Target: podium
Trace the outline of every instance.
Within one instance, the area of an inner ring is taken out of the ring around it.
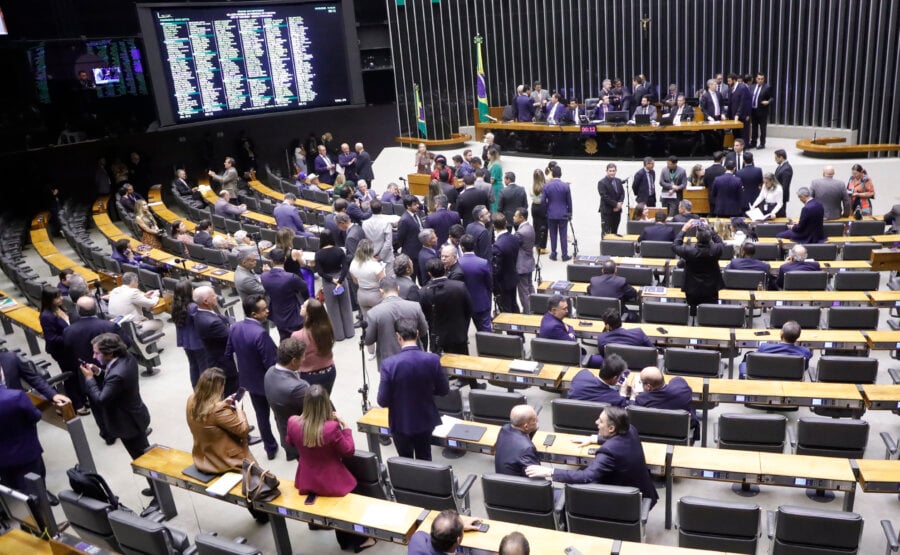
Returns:
[[[431,178],[429,174],[410,173],[407,178],[410,191],[411,194],[423,197],[427,196],[428,192],[428,188]]]

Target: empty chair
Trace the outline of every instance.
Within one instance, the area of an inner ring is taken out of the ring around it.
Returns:
[[[864,236],[879,235],[885,233],[885,222],[879,219],[880,220],[867,220],[853,221],[849,223],[849,236]]]
[[[584,108],[586,113],[589,113],[593,111],[599,103],[600,98],[584,98]]]
[[[469,492],[476,479],[476,475],[470,475],[459,485],[450,465],[398,457],[388,458],[387,466],[396,501],[433,510],[453,509],[462,514],[470,514]]]
[[[783,290],[826,290],[828,274],[823,271],[792,271],[784,274],[784,281]]]
[[[109,522],[108,514],[112,508],[109,503],[79,494],[70,490],[61,490],[58,495],[60,504],[69,523],[79,536],[92,543],[98,543],[105,546],[114,551],[120,550]]]
[[[646,258],[675,258],[674,247],[674,243],[667,241],[654,241],[646,240],[639,243],[641,257]]]
[[[871,291],[878,290],[880,283],[880,272],[858,271],[852,271],[850,272],[840,272],[834,275],[833,284],[834,290],[865,291]]]
[[[782,258],[781,250],[778,244],[774,243],[756,243],[756,249],[753,258],[760,260],[765,260],[769,261],[778,260]]]
[[[162,292],[164,288],[159,274],[139,267],[138,271],[139,285],[144,290],[156,290]]]
[[[723,274],[726,288],[730,289],[749,290],[756,290],[761,288],[765,289],[767,282],[766,273],[762,271],[742,270],[725,270]]]
[[[641,542],[643,537],[643,526],[649,515],[652,499],[643,499],[639,489],[634,487],[594,484],[565,484],[565,513],[569,532],[603,537],[635,542]]]
[[[679,547],[755,555],[759,534],[760,506],[753,504],[740,503],[686,496],[679,499],[677,507]]]
[[[616,309],[621,315],[622,304],[619,299],[608,297],[598,297],[583,295],[575,298],[577,314],[579,318],[600,319],[605,312],[610,309]]]
[[[259,226],[245,223],[243,225],[243,230],[247,232],[250,236],[261,233],[261,229]]]
[[[482,476],[482,483],[485,508],[489,519],[556,530],[559,526],[559,518],[564,501],[561,497],[556,506],[554,500],[552,482],[547,480],[535,480],[523,477],[491,473]]]
[[[653,285],[654,281],[654,273],[652,268],[619,266],[617,268],[617,274],[626,279],[627,283],[633,286],[646,286]]]
[[[556,364],[576,366],[580,364],[581,352],[579,344],[575,342],[549,339],[533,338],[531,342],[531,356],[534,361]]]
[[[863,458],[868,440],[869,425],[867,421],[851,419],[839,419],[815,417],[802,417],[798,420],[796,444],[796,454],[858,459]]]
[[[172,254],[175,254],[179,256],[183,256],[185,251],[184,243],[167,235],[164,235],[160,237],[162,245],[162,249]]]
[[[211,216],[211,221],[215,230],[222,233],[226,233],[227,231],[225,223],[226,219],[225,217],[213,214]]]
[[[802,329],[815,329],[819,328],[821,317],[821,308],[816,306],[776,306],[771,310],[770,315],[769,328],[773,328],[780,329],[787,321],[795,321],[800,325]]]
[[[469,393],[469,408],[471,420],[478,422],[501,426],[509,422],[512,408],[517,405],[526,404],[526,397],[520,393],[473,390]]]
[[[696,325],[717,327],[740,328],[744,327],[746,320],[745,307],[742,305],[732,305],[700,304],[697,308],[696,320],[695,321]]]
[[[265,215],[273,216],[274,204],[265,200],[261,200],[259,203],[259,212]]]
[[[633,257],[635,254],[635,246],[633,241],[619,240],[601,240],[600,245],[600,254],[607,256],[614,256]]]
[[[267,228],[260,228],[259,235],[261,240],[269,241],[270,243],[275,244],[277,239],[277,233],[275,230]]]
[[[205,262],[206,258],[205,251],[205,247],[203,245],[191,243],[184,244],[187,246],[189,257],[193,260],[199,262]]]
[[[461,419],[465,418],[465,408],[461,394],[460,388],[451,386],[447,395],[443,396],[434,396],[435,405],[438,411],[441,415],[446,415]]]
[[[757,237],[762,238],[775,238],[778,234],[786,229],[786,224],[782,223],[758,223],[755,227]]]
[[[608,357],[615,354],[621,357],[625,362],[629,370],[635,371],[639,371],[648,366],[657,366],[658,360],[658,353],[656,347],[635,346],[611,343],[605,346],[604,353],[604,357]]]
[[[531,312],[533,314],[543,314],[547,312],[548,302],[554,295],[534,293],[529,296]]]
[[[483,356],[516,359],[520,359],[524,358],[524,343],[521,336],[500,334],[491,332],[476,332],[476,348],[479,356]]]
[[[864,521],[859,514],[843,511],[816,509],[797,506],[781,505],[773,518],[775,530],[768,529],[768,534],[772,541],[771,555],[854,555],[858,552]]]
[[[726,244],[728,243],[722,245],[722,251],[719,257],[720,260],[732,260],[735,256],[735,246],[732,244]]]
[[[721,415],[718,420],[718,443],[720,449],[744,450],[774,453],[783,453],[785,444],[787,419],[783,415],[773,414],[757,414],[727,413]]]
[[[646,301],[641,304],[641,313],[643,322],[648,323],[680,325],[687,325],[690,317],[689,306],[685,303],[654,302]]]
[[[676,410],[642,407],[632,405],[627,407],[627,412],[631,423],[637,430],[642,441],[679,445],[691,445],[692,432],[690,428],[690,413],[685,410]]]
[[[566,266],[567,281],[576,282],[590,282],[591,278],[598,276],[602,274],[602,266],[595,266],[572,264]]]
[[[196,552],[199,555],[261,555],[262,551],[255,547],[246,544],[246,538],[237,538],[231,541],[221,538],[216,534],[204,533],[199,535],[195,538]]]
[[[751,352],[746,354],[746,379],[780,380],[791,381],[802,381],[806,363],[804,356],[794,355],[771,354]]]
[[[352,456],[343,459],[344,464],[357,481],[357,485],[352,492],[374,498],[389,500],[387,487],[385,481],[385,471],[374,453],[366,451],[356,450]]]
[[[841,383],[870,384],[875,383],[878,371],[878,360],[873,358],[822,355],[819,359],[817,367],[809,369],[810,376],[813,381],[829,383]]]
[[[838,245],[834,243],[823,243],[819,244],[809,244],[803,245],[806,247],[808,255],[808,259],[812,260],[827,261],[832,261],[837,259]]]
[[[673,288],[680,289],[684,286],[684,277],[685,273],[683,268],[676,268],[671,270],[670,275],[670,281],[669,286]]]
[[[185,533],[131,512],[123,510],[116,510],[109,513],[109,521],[121,551],[127,555],[180,555],[190,548],[189,539]]]
[[[845,243],[842,250],[842,259],[847,261],[852,260],[870,260],[872,250],[883,248],[882,245],[878,243]]]
[[[677,348],[666,348],[664,355],[664,366],[666,374],[685,376],[710,377],[715,378],[721,376],[721,355],[720,351]]]
[[[225,222],[225,228],[227,233],[232,235],[236,232],[242,229],[241,221],[226,219]]]
[[[828,309],[828,322],[827,329],[876,329],[878,324],[879,310],[877,307],[853,307],[839,306]]]
[[[843,236],[844,232],[844,223],[840,222],[825,222],[823,225],[823,230],[826,237],[839,237]]]
[[[555,432],[584,435],[591,435],[597,433],[597,427],[596,422],[600,414],[608,404],[595,402],[565,399],[553,399],[551,403],[552,423]]]
[[[225,267],[227,264],[227,254],[224,250],[212,248],[204,248],[205,261],[208,265],[221,267]]]

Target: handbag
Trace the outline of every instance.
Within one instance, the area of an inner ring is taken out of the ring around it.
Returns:
[[[244,459],[242,467],[242,495],[246,497],[249,502],[265,502],[273,500],[280,495],[279,484],[279,480],[273,473],[260,467],[259,464],[248,459]]]

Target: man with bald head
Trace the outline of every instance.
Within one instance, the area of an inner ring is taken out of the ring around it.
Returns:
[[[803,245],[797,244],[792,247],[789,254],[785,259],[785,263],[780,266],[777,279],[777,286],[780,290],[784,288],[784,281],[786,273],[798,271],[819,271],[822,269],[817,261],[807,260],[807,249]]]
[[[819,200],[812,198],[810,189],[802,186],[797,192],[797,197],[804,205],[801,211],[799,221],[795,223],[788,222],[787,229],[777,234],[777,238],[786,239],[798,243],[818,243],[825,242],[826,238],[824,231],[825,210],[823,204]]]
[[[850,215],[850,201],[848,189],[841,181],[834,179],[835,169],[832,165],[826,165],[823,169],[823,177],[812,181],[810,188],[811,198],[815,199],[821,203],[824,209],[824,220],[832,220]]]
[[[540,460],[531,438],[538,428],[537,412],[530,405],[522,404],[512,408],[510,415],[510,423],[504,424],[498,435],[495,453],[495,472],[501,474],[525,477],[525,468],[529,465],[540,464]]]
[[[199,309],[194,317],[194,326],[206,352],[205,368],[218,367],[224,371],[226,377],[225,390],[226,396],[236,392],[238,388],[238,375],[233,361],[225,355],[229,333],[233,320],[218,312],[218,296],[212,286],[201,286],[193,290],[193,300]]]
[[[634,405],[643,407],[673,410],[683,410],[688,411],[691,417],[691,427],[694,442],[700,439],[700,432],[699,421],[692,405],[692,390],[685,380],[680,376],[671,377],[667,383],[660,369],[656,367],[645,367],[640,374],[640,380],[643,390],[638,393],[634,401]]]
[[[452,510],[444,510],[439,513],[432,523],[430,534],[423,531],[416,531],[411,538],[408,547],[407,555],[432,555],[455,554],[462,541],[464,531],[477,531],[481,523],[480,519],[462,515]]]
[[[780,338],[781,342],[764,342],[760,344],[757,353],[790,355],[801,356],[805,359],[807,368],[812,354],[808,348],[796,344],[801,335],[802,329],[798,322],[792,320],[785,323],[782,327]],[[739,374],[740,378],[744,378],[746,373],[746,362],[744,361],[739,364]]]
[[[530,546],[528,540],[521,532],[516,531],[508,534],[502,538],[498,551],[499,555],[530,555]]]

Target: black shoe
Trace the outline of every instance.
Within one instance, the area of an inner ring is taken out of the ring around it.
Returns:
[[[381,436],[379,438],[379,443],[383,446],[390,446],[392,443],[391,437]]]
[[[57,506],[61,503],[60,502],[57,496],[53,494],[48,491],[47,493],[48,499],[49,504],[52,506]]]
[[[105,441],[106,445],[111,445],[115,444],[117,438],[113,438],[105,435],[101,435],[101,438]]]
[[[256,512],[258,513],[254,516],[254,520],[259,524],[267,524],[269,521],[269,517],[268,513],[260,512]]]
[[[563,256],[561,260],[565,262],[570,260],[573,258],[570,256]]]
[[[553,254],[552,253],[549,257],[550,260],[553,261],[557,261],[557,256]]]
[[[146,497],[153,497],[153,493],[152,489],[148,487],[141,490],[141,495],[145,496]]]
[[[260,436],[250,435],[249,438],[249,445],[254,445],[258,444],[262,442],[262,438]]]
[[[267,459],[270,460],[274,460],[277,455],[278,451],[277,449],[272,451],[267,451]]]
[[[252,432],[256,429],[255,425],[250,425],[249,428],[248,432]]]

